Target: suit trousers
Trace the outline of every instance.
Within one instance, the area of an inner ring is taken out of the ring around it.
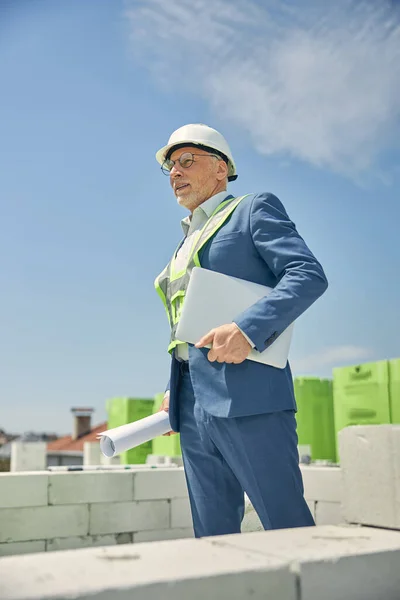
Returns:
[[[289,410],[242,417],[225,418],[215,417],[204,411],[195,399],[188,365],[182,362],[178,401],[182,455],[189,494],[195,537],[240,533],[244,510],[244,493],[247,494],[265,529],[273,529],[314,526],[314,521],[304,497],[303,483],[298,458],[295,411]]]

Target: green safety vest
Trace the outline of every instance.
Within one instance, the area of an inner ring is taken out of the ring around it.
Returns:
[[[155,280],[155,287],[162,300],[166,310],[171,329],[171,334],[168,352],[171,352],[179,344],[185,343],[176,339],[175,334],[180,317],[192,269],[196,266],[201,267],[199,259],[199,252],[204,245],[222,226],[238,205],[248,195],[223,201],[214,211],[198,234],[194,242],[185,268],[177,273],[175,266],[175,259],[180,246],[176,250],[170,262]]]

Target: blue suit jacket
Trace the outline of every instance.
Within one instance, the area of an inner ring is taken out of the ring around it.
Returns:
[[[263,351],[326,290],[328,283],[322,268],[297,231],[278,198],[269,193],[249,195],[240,203],[226,222],[202,248],[199,255],[201,267],[275,288],[267,297],[263,298],[239,315],[234,320],[253,342],[257,350]],[[288,364],[283,370],[246,359],[242,364],[230,364],[207,361],[208,348],[197,349],[189,345],[189,361],[190,373],[196,400],[204,410],[217,417],[237,417],[291,409],[296,409],[291,370]],[[169,415],[173,431],[180,431],[177,404],[180,375],[179,362],[172,354],[170,381],[167,387],[170,391],[170,404]]]

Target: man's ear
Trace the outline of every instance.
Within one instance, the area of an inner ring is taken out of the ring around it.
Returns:
[[[217,178],[220,182],[228,177],[228,166],[224,160],[219,160],[218,163],[217,174]]]

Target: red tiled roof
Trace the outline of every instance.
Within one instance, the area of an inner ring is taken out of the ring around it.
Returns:
[[[72,436],[64,436],[56,440],[52,441],[47,444],[47,451],[54,452],[61,451],[79,451],[83,452],[83,446],[85,442],[92,442],[97,441],[97,435],[107,429],[107,423],[102,423],[94,428],[88,433],[79,438],[73,441]]]

